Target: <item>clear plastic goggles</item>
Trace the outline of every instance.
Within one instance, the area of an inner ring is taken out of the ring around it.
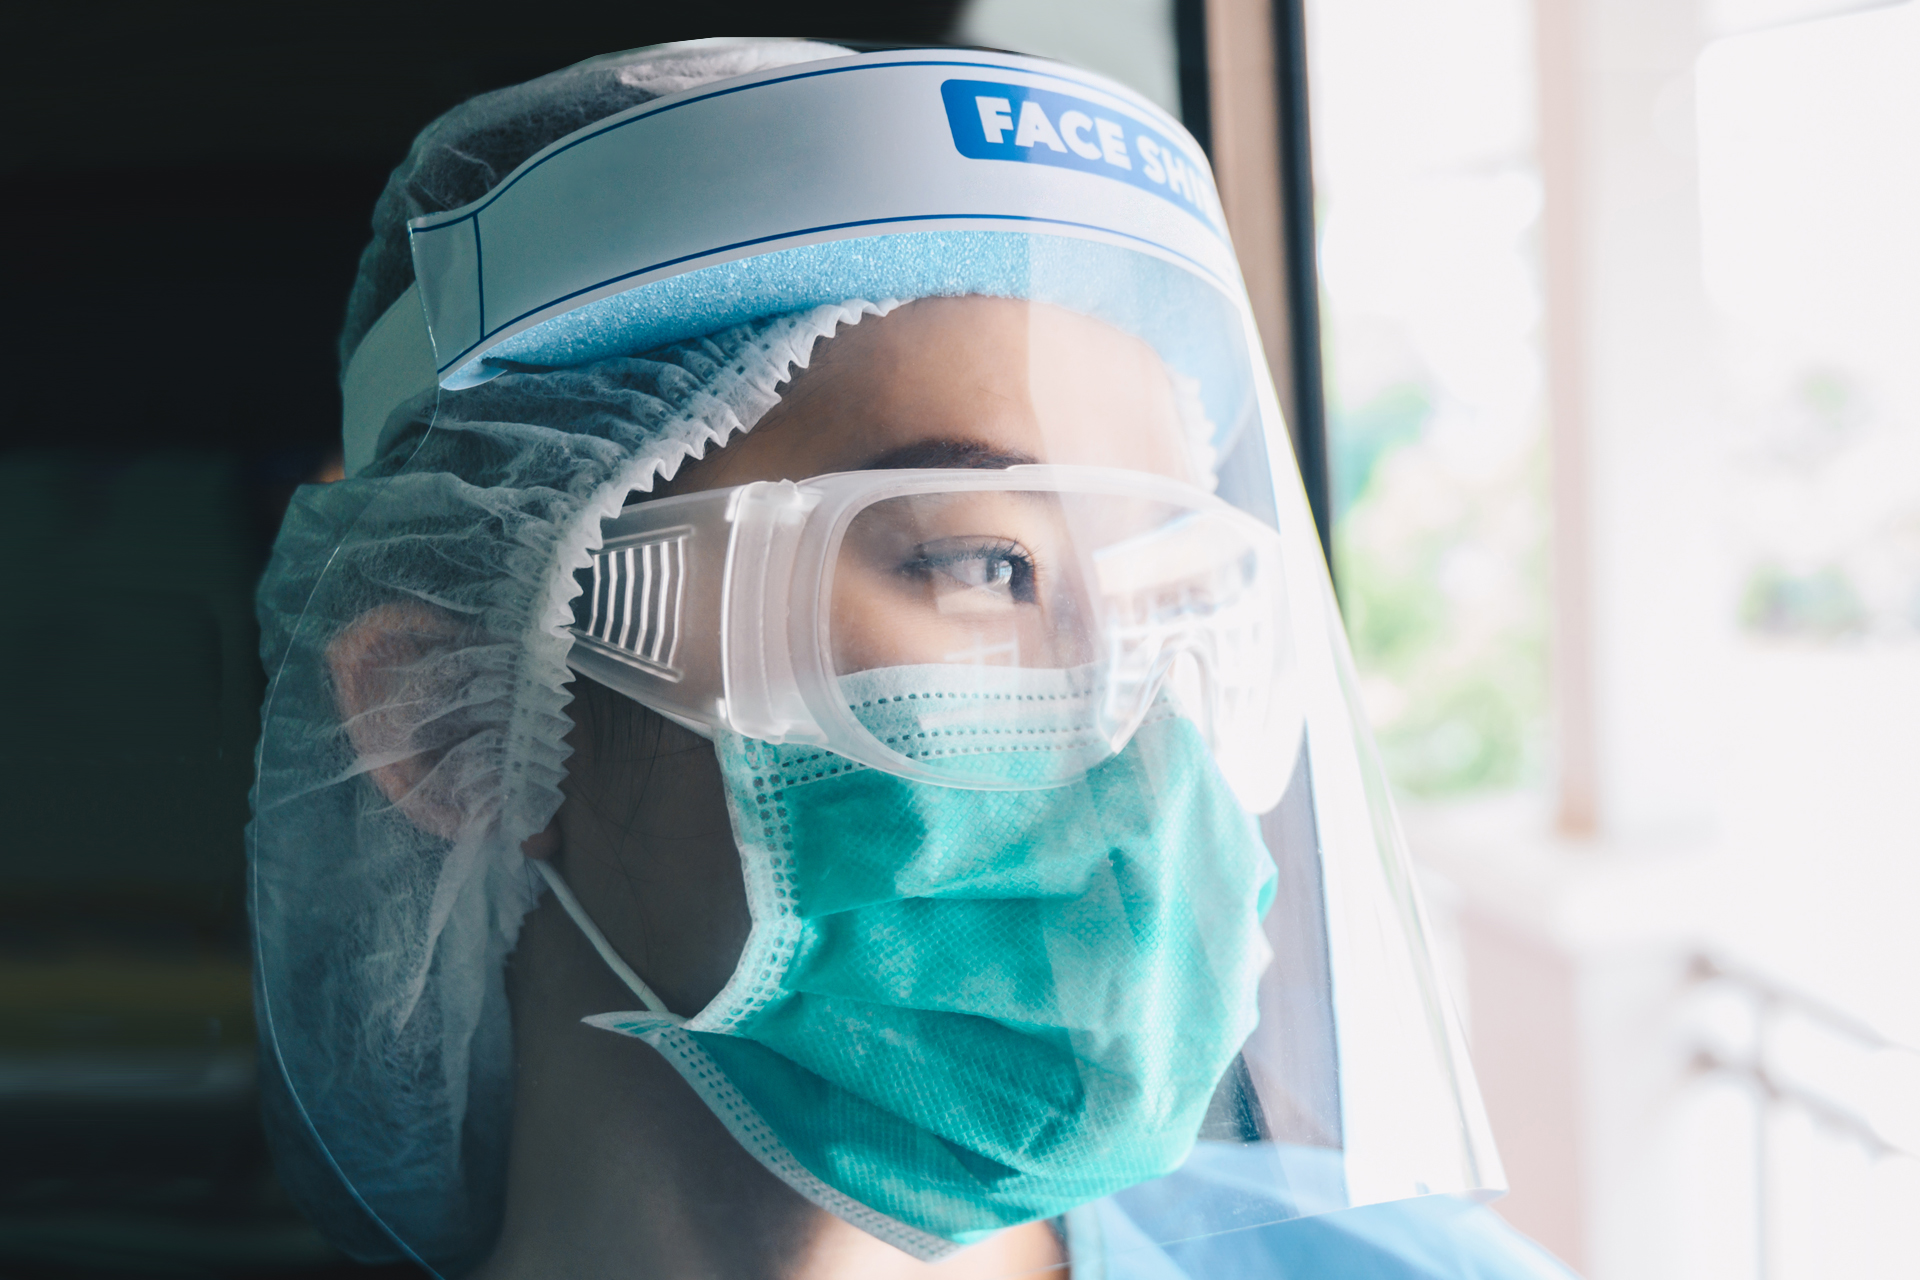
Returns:
[[[763,482],[634,504],[606,524],[575,607],[573,668],[708,736],[723,729],[770,743],[805,742],[898,776],[969,789],[1019,789],[1065,785],[1120,752],[1156,706],[1193,719],[1247,811],[1263,812],[1278,802],[1301,729],[1279,534],[1258,520],[1199,489],[1149,473],[1081,466],[1027,465],[997,470],[923,469],[847,472],[796,482]],[[999,705],[1016,716],[981,715]]]

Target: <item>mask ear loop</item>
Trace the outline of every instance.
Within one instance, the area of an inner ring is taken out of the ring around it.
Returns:
[[[660,998],[618,954],[588,915],[557,870],[545,859],[532,859],[562,907],[608,966],[642,1002],[648,1011],[677,1025],[684,1024],[687,1019],[671,1012]]]

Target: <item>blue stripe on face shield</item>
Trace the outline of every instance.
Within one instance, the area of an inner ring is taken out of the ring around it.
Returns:
[[[978,80],[949,80],[940,85],[955,148],[968,158],[1054,165],[1124,182],[1160,196],[1195,216],[1217,234],[1224,225],[1224,217],[1206,175],[1189,161],[1186,151],[1161,132],[1085,98],[1014,83]]]

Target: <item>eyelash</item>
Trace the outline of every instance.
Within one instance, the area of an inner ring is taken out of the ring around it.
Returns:
[[[1007,589],[1016,603],[1037,603],[1034,587],[1036,566],[1030,554],[1019,543],[1005,539],[996,539],[983,544],[975,544],[949,552],[928,552],[922,549],[902,566],[902,572],[921,577],[946,570],[950,566],[972,562],[1005,563],[1011,566]]]

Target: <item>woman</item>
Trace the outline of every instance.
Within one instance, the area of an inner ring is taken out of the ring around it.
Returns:
[[[801,41],[677,45],[602,59],[467,104],[427,129],[383,196],[344,335],[348,480],[296,500],[260,594],[271,685],[251,836],[257,991],[281,1172],[305,1207],[359,1257],[413,1256],[446,1275],[909,1276],[1293,1274],[1445,1244],[1489,1274],[1537,1274],[1546,1263],[1443,1196],[1389,1218],[1327,1211],[1499,1184],[1469,1070],[1425,953],[1390,810],[1344,689],[1344,654],[1298,485],[1273,482],[1286,450],[1203,158],[1173,121],[1114,85],[1035,60],[949,51],[860,54]]]

